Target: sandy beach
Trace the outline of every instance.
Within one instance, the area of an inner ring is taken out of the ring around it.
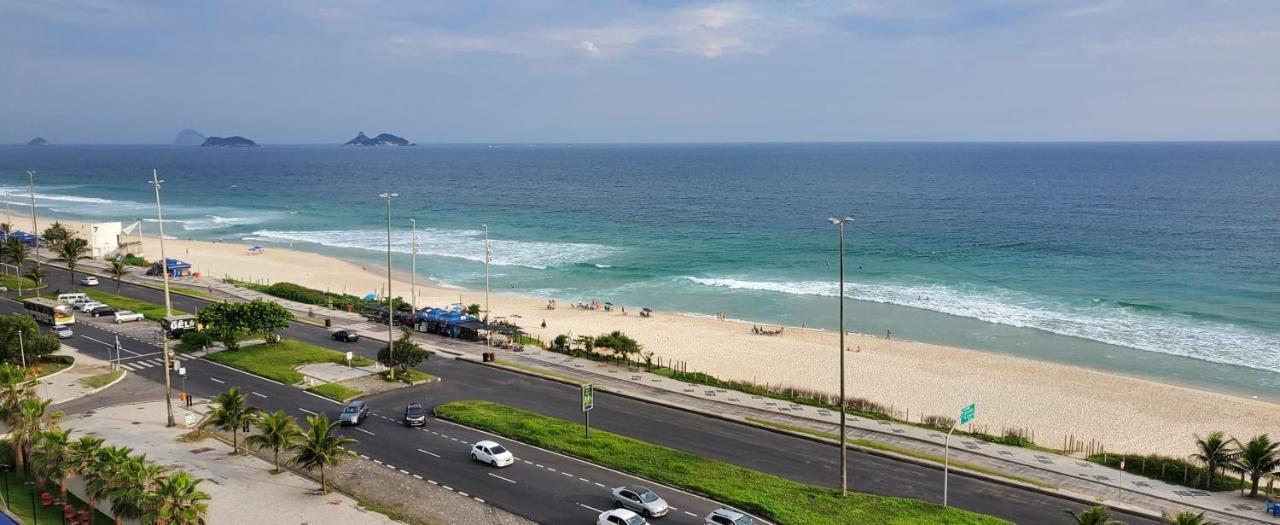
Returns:
[[[1048,447],[1062,447],[1063,435],[1102,442],[1108,451],[1191,454],[1194,435],[1220,430],[1241,438],[1280,431],[1280,405],[1273,403],[1085,369],[982,352],[867,335],[847,337],[849,395],[883,403],[918,420],[921,414],[954,416],[962,406],[974,401],[978,407],[977,423],[996,434],[1006,427],[1034,429],[1037,442]],[[661,311],[648,319],[638,316],[639,305],[624,305],[628,312],[572,309],[570,302],[589,302],[593,297],[560,297],[559,308],[547,311],[545,300],[502,291],[490,294],[492,315],[512,317],[532,334],[547,342],[559,334],[596,335],[620,329],[662,358],[687,361],[689,368],[722,377],[837,392],[837,333],[788,327],[781,336],[754,335],[751,324]],[[315,254],[270,246],[260,255],[249,255],[247,245],[170,239],[166,244],[167,256],[190,262],[203,279],[229,277],[252,281],[291,282],[314,288],[361,295],[380,292],[385,284],[385,268],[363,265]],[[484,291],[446,288],[418,279],[418,307],[484,302]],[[147,224],[145,249],[148,260],[160,257],[153,224]],[[393,284],[393,294],[409,298],[407,274]],[[25,231],[31,223],[15,216],[15,222]]]

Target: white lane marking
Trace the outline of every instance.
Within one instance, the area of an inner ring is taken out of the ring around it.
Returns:
[[[421,475],[417,474],[412,474],[413,477],[420,480],[424,479]]]
[[[457,491],[457,493],[465,497],[469,497],[469,494],[465,492],[461,491]]]
[[[507,482],[514,484],[518,483],[517,482],[513,480],[503,477],[493,473],[488,473],[488,475]]]
[[[557,472],[557,470],[555,468],[551,467],[546,467],[545,466],[546,470],[553,472]]]
[[[433,480],[426,480],[430,483],[434,485],[439,485],[439,483]]]
[[[208,379],[214,382],[221,384],[225,384],[225,382],[219,379],[212,377],[208,377]]]
[[[359,457],[362,457],[360,458],[368,460],[372,459],[368,456],[363,454],[360,454]]]
[[[682,511],[686,514],[690,516],[697,517],[697,515],[691,512],[687,511]]]
[[[318,415],[318,413],[299,407],[298,409],[303,412],[315,416],[313,415]]]
[[[376,459],[375,459],[373,461],[378,464],[381,465],[385,464],[380,460]]]
[[[474,500],[478,502],[483,504],[486,503],[485,500],[482,499],[478,497],[473,497]]]
[[[367,434],[372,436],[376,436],[377,435],[369,431],[357,427],[355,430],[360,431]]]
[[[579,477],[578,479],[582,480],[580,481],[591,483],[589,482],[591,481],[586,478]]]
[[[597,513],[601,513],[604,512],[600,510],[581,503],[577,503],[577,505]]]
[[[407,470],[401,469],[398,470],[403,474],[407,474],[406,475],[410,474]]]
[[[265,399],[265,398],[269,397],[265,395],[254,391],[251,391],[251,394],[258,396]]]
[[[430,455],[437,458],[440,458],[440,456],[436,454],[419,448],[419,449],[416,450],[422,453]]]
[[[561,474],[567,477],[573,477],[573,474],[566,472],[561,472]]]
[[[597,482],[593,482],[593,484],[598,486],[602,488],[607,488],[604,484]]]
[[[455,490],[451,487],[446,485],[441,485],[441,487],[447,490],[451,491]]]

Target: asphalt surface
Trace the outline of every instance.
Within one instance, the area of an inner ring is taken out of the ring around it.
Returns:
[[[395,421],[373,416],[360,428],[343,431],[361,442],[355,448],[363,455],[482,499],[501,508],[546,523],[587,523],[610,504],[607,487],[638,481],[593,465],[496,438],[522,459],[514,466],[498,470],[470,462],[467,444],[485,438],[482,434],[431,418],[425,430],[405,428]],[[599,392],[591,418],[593,427],[803,482],[832,487],[838,485],[837,447]],[[443,381],[384,393],[365,398],[377,415],[396,419],[410,400],[429,406],[462,398],[490,400],[565,419],[580,420],[578,388],[472,363],[435,356],[418,367]],[[1070,500],[1004,484],[953,474],[950,481],[949,504],[1021,523],[1066,523],[1065,510],[1079,511],[1087,506]],[[333,418],[342,407],[329,400],[204,360],[184,361],[188,370],[187,389],[198,397],[210,397],[238,385],[254,405],[267,410],[283,409],[295,416],[324,411]],[[941,502],[941,470],[850,450],[848,474],[852,490]],[[353,344],[333,341],[327,329],[296,322],[282,336],[373,358],[381,344],[366,339]],[[700,518],[716,506],[710,502],[644,482],[679,510],[659,520],[665,523],[701,523]],[[161,291],[125,283],[121,294],[163,304]],[[128,340],[123,346],[150,357],[128,356],[138,360],[159,359],[159,350],[145,341]],[[174,308],[192,313],[208,303],[203,300],[174,294]],[[49,283],[65,292],[72,289],[67,271],[50,267]],[[115,336],[78,323],[74,340],[87,336],[107,343]],[[81,350],[106,352],[109,346],[86,339],[70,342]],[[1130,524],[1159,523],[1144,517],[1116,512],[1118,518]],[[137,371],[135,375],[163,382],[158,366]],[[92,399],[81,399],[60,410],[92,408]],[[102,289],[115,292],[114,282],[104,279]],[[6,301],[2,310],[17,309],[21,306]],[[699,515],[697,520],[683,513],[687,510]],[[175,374],[175,391],[181,386]]]

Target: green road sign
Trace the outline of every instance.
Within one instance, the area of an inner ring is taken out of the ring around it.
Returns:
[[[962,409],[960,416],[960,420],[959,424],[963,425],[968,423],[974,419],[976,407],[976,404],[972,403]]]
[[[593,385],[589,384],[584,384],[582,387],[582,411],[587,412],[593,408]]]

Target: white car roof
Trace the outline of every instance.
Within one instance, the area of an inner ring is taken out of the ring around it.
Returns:
[[[632,518],[638,516],[638,514],[630,510],[626,509],[615,509],[604,512],[601,517],[608,516],[616,516],[624,519],[624,520]]]
[[[483,440],[476,443],[475,446],[490,447],[498,446],[498,443],[490,440]]]

